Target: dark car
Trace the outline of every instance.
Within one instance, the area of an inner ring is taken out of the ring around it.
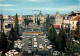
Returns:
[[[20,37],[19,39],[22,40],[24,39]]]
[[[21,49],[17,48],[14,49],[19,52],[22,51]]]
[[[30,38],[28,39],[32,41],[32,38]]]

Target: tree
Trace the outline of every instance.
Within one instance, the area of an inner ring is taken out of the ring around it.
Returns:
[[[1,44],[0,42],[1,47],[0,45],[0,50],[4,52],[3,53],[7,51],[8,43],[6,34],[3,32],[1,34],[0,40]]]
[[[31,22],[33,22],[33,20],[25,19],[24,18],[25,25],[27,25]]]
[[[53,25],[50,30],[50,37],[49,37],[52,42],[55,42],[55,40],[57,36],[57,35],[56,31]]]
[[[80,17],[77,23],[77,27],[76,32],[78,36],[78,37],[80,41]]]
[[[35,19],[35,24],[36,22],[36,17]]]
[[[15,30],[12,26],[9,36],[9,38],[7,38],[13,42],[18,39],[18,35],[17,35]]]
[[[66,45],[67,39],[67,35],[64,29],[60,29],[60,31],[58,37],[57,36],[55,44],[57,48],[60,52],[64,52]]]
[[[47,36],[51,35],[49,34],[51,25],[50,23],[50,19],[48,14],[48,17],[46,19],[46,28]]]
[[[77,27],[76,32],[79,42],[80,40],[80,17],[77,23]],[[80,42],[77,47],[76,45],[76,50],[78,51],[75,51],[80,53]]]
[[[18,16],[16,12],[16,14],[15,18],[16,16],[15,21],[15,30],[17,34],[18,36],[19,34],[19,26],[18,22],[19,24],[18,20]]]
[[[40,25],[40,20],[37,20],[37,25]]]
[[[74,46],[70,38],[70,37],[71,36],[67,37],[67,41],[65,49],[66,56],[73,56],[74,50]]]

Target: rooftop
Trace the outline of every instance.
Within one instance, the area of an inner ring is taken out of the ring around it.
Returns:
[[[80,16],[75,17],[77,18],[71,19],[74,20],[79,20]]]
[[[6,21],[15,21],[12,19],[3,19]]]

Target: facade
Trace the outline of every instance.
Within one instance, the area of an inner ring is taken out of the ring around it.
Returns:
[[[56,27],[61,28],[61,26],[63,22],[63,18],[64,17],[60,16],[59,12],[56,12],[56,15],[53,17],[55,17],[54,21],[55,20],[53,24],[55,28],[58,28]]]
[[[66,15],[65,18],[63,21],[63,27],[64,29],[69,28],[70,28],[70,17],[69,19]]]
[[[5,19],[4,22],[3,28],[5,33],[9,33],[11,29],[11,27],[14,27],[15,23],[15,21],[11,19]]]
[[[3,24],[4,22],[3,15],[0,15],[0,32],[4,31],[3,30]]]
[[[42,15],[41,10],[39,14],[40,15],[35,15],[37,14],[33,15],[32,20],[33,18],[33,23],[36,23],[38,19],[39,21],[40,19],[40,23],[44,23],[45,19],[46,18]]]
[[[24,16],[18,16],[19,25],[23,26],[24,20],[25,19]]]
[[[3,19],[9,19],[12,18],[8,15],[5,15],[4,14]]]
[[[70,20],[70,30],[76,30],[77,26],[77,23],[80,17],[80,15],[78,16],[77,16],[74,18]]]
[[[71,11],[73,12],[69,13],[69,15],[65,16],[65,19],[63,21],[63,28],[70,28],[70,30],[76,30],[77,26],[76,28],[76,25],[80,17],[80,12],[78,11],[79,12],[75,11]]]

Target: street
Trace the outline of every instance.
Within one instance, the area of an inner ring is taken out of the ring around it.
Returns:
[[[46,46],[45,47],[44,37],[45,33],[45,29],[44,28],[38,29],[34,28],[36,29],[33,28],[33,30],[34,32],[34,30],[39,31],[39,30],[43,32],[43,34],[33,35],[36,33],[30,34],[23,34],[26,35],[25,39],[22,40],[23,43],[25,43],[23,47],[21,52],[17,55],[15,56],[37,56],[35,55],[42,56],[51,56],[49,48],[48,50]],[[35,42],[39,43],[37,45],[37,48],[34,48],[34,43],[33,38],[36,38],[38,40]],[[29,38],[32,38],[32,46],[30,47],[28,46]],[[41,45],[45,48],[41,49],[39,48],[39,44],[43,44]],[[28,29],[30,28],[27,28],[26,26],[25,31],[32,31],[29,29],[32,29],[32,28]],[[28,53],[29,50],[31,50],[31,53]]]

